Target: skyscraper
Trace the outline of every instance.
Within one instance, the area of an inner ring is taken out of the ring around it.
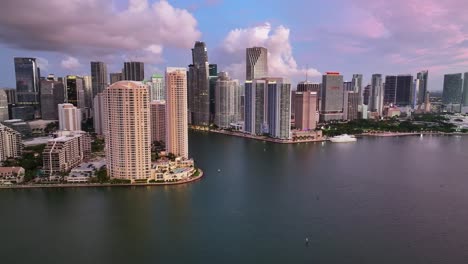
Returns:
[[[217,79],[214,92],[215,96],[215,113],[214,124],[220,128],[229,128],[231,123],[239,122],[240,110],[240,86],[238,80],[232,80],[226,72],[220,72]]]
[[[417,96],[417,100],[416,104],[420,105],[424,103],[426,95],[428,83],[428,71],[426,70],[418,73],[417,74],[417,79],[419,82],[419,90]]]
[[[63,82],[54,80],[41,80],[41,105],[42,119],[47,120],[58,120],[58,113],[57,108],[59,104],[65,103],[65,90]]]
[[[316,120],[317,104],[317,91],[305,91],[303,92],[295,92],[295,125],[297,129],[305,131],[309,130],[313,130],[316,128],[316,124],[318,120]]]
[[[268,132],[271,137],[282,139],[290,139],[291,115],[291,85],[289,81],[283,78],[268,78],[268,90],[267,94],[268,98]]]
[[[419,96],[421,87],[421,80],[419,79],[415,79],[412,86],[410,98],[411,98],[410,104],[412,109],[417,109],[419,100]]]
[[[349,91],[345,91],[344,94],[344,101],[345,105],[344,106],[344,110],[343,119],[348,120],[354,120],[358,119],[359,115],[358,116],[359,103],[360,97],[359,92]]]
[[[164,79],[163,75],[159,74],[153,74],[151,78],[151,83],[148,84],[152,87],[150,87],[150,97],[151,101],[155,101],[156,100],[158,101],[165,100],[165,88]]]
[[[151,135],[151,142],[159,141],[166,142],[166,102],[164,101],[152,101],[150,104],[150,113]]]
[[[94,114],[93,119],[94,130],[97,135],[101,135],[105,134],[105,124],[104,122],[105,118],[104,113],[105,115],[104,108],[104,97],[103,93],[99,93],[94,97],[93,102],[93,110]]]
[[[443,104],[447,105],[450,104],[461,104],[462,100],[462,76],[461,72],[456,74],[448,74],[444,75],[443,91],[442,100]]]
[[[73,131],[80,131],[81,129],[81,123],[82,119],[81,110],[77,108],[74,105],[67,103],[63,104],[58,104],[59,128],[60,130]]]
[[[123,79],[123,74],[121,73],[110,73],[110,84],[112,84],[116,82],[124,80]]]
[[[322,98],[320,118],[323,122],[334,120],[343,120],[343,76],[336,72],[327,72],[326,75],[323,75],[322,82]]]
[[[359,93],[360,99],[359,104],[363,104],[363,100],[364,94],[363,96],[364,91],[363,90],[363,86],[362,82],[363,76],[362,74],[353,74],[352,81],[352,83],[353,91]]]
[[[468,107],[468,72],[466,72],[464,73],[463,86],[463,95],[462,106],[464,107]]]
[[[1,89],[0,90],[0,122],[2,122],[9,119],[8,106],[8,99],[5,90]]]
[[[93,100],[92,81],[92,77],[90,76],[83,76],[83,92],[84,99],[83,110],[85,118],[90,118],[92,115],[92,106]]]
[[[267,88],[267,80],[257,79],[259,80],[246,80],[245,85],[245,110],[244,121],[245,119],[244,131],[253,135],[260,135],[267,132],[266,125],[267,121],[265,95],[265,91]]]
[[[168,67],[166,70],[166,109],[166,135],[167,139],[166,146],[166,150],[170,153],[187,158],[188,158],[188,146],[187,99],[187,76],[185,68],[178,68]]]
[[[209,72],[209,67],[207,49],[204,42],[197,41],[192,51],[192,55],[193,61],[191,65],[189,65],[188,88],[189,92],[188,97],[189,110],[191,114],[191,124],[197,126],[208,126],[210,122],[210,95]]]
[[[123,79],[123,80],[132,81],[143,81],[144,79],[144,63],[142,62],[124,62]]]
[[[302,81],[297,84],[297,88],[296,88],[298,92],[307,92],[305,91],[313,92],[317,92],[317,95],[319,95],[321,87],[321,84],[319,83],[314,83],[307,81]]]
[[[371,86],[372,86],[371,90],[370,111],[375,112],[376,112],[381,116],[382,116],[384,92],[383,88],[382,79],[382,75],[380,74],[374,74],[372,75]]]
[[[398,75],[397,77],[396,92],[396,99],[395,104],[399,106],[409,106],[411,101],[411,94],[413,83],[413,76],[411,75]]]
[[[17,102],[18,106],[31,107],[31,111],[34,112],[34,117],[39,119],[40,115],[40,71],[37,65],[35,58],[14,58],[15,69]]]
[[[107,85],[108,81],[107,68],[106,64],[102,62],[94,61],[95,62],[91,62],[91,67],[92,89],[92,98],[93,98],[99,93],[103,92]]]
[[[106,152],[107,166],[108,175],[112,178],[132,180],[142,180],[150,178],[151,160],[150,123],[149,94],[147,87],[140,82],[130,81],[121,81],[111,85],[105,89],[103,93],[104,99],[104,108]]]
[[[351,81],[344,81],[343,84],[343,89],[345,92],[348,91],[354,91],[353,82]]]
[[[384,100],[383,98],[384,105],[393,104],[397,103],[396,102],[396,92],[397,80],[397,76],[391,75],[392,76],[387,76],[385,77],[384,96]]]
[[[215,113],[215,94],[216,82],[218,79],[218,75],[217,64],[209,64],[209,88],[210,98],[209,100],[210,104],[209,108],[210,114],[210,123],[214,123]]]
[[[246,80],[251,80],[256,79],[263,78],[268,76],[268,52],[266,48],[262,47],[253,47],[246,49]]]
[[[83,77],[72,75],[68,75],[66,78],[66,87],[67,103],[73,104],[75,106],[79,108],[85,108],[85,98],[84,81]]]

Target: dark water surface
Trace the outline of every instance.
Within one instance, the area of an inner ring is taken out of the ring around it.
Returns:
[[[190,152],[207,176],[195,183],[168,187],[7,190],[0,191],[0,263],[282,263],[468,263],[468,137],[436,137],[366,138],[352,144],[324,144],[280,145],[227,136],[195,132],[190,134]],[[305,246],[305,237],[309,237],[309,245]]]

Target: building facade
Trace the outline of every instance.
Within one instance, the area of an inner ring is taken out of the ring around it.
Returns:
[[[214,92],[215,96],[215,114],[214,123],[217,127],[222,128],[229,128],[231,123],[239,122],[240,110],[240,86],[238,80],[234,80],[230,78],[226,72],[220,72],[217,79]]]
[[[421,105],[424,104],[425,100],[426,92],[428,92],[428,70],[427,70],[417,73],[418,87],[419,85],[419,87],[417,95],[417,100],[415,100],[417,105]]]
[[[49,140],[43,152],[43,170],[46,175],[51,176],[56,174],[68,172],[82,162],[90,157],[91,151],[91,139],[89,135],[82,131],[58,131],[54,139]]]
[[[18,106],[31,107],[34,114],[34,118],[40,118],[40,69],[39,69],[35,58],[14,58],[15,71],[16,83],[16,88],[17,102]]]
[[[42,119],[47,120],[58,120],[58,113],[57,108],[59,104],[65,103],[65,88],[63,82],[54,80],[41,80],[41,107]]]
[[[292,136],[290,135],[291,121],[291,85],[289,81],[285,79],[281,78],[268,78],[268,93],[267,91],[268,99],[268,132],[271,137],[281,139],[288,139]]]
[[[210,94],[209,71],[209,67],[207,49],[205,43],[197,41],[192,51],[192,56],[193,60],[191,65],[189,65],[188,80],[188,105],[191,116],[190,115],[191,124],[195,126],[208,126],[210,123]]]
[[[165,87],[164,76],[160,74],[153,74],[151,78],[151,83],[147,83],[150,85],[150,97],[151,101],[160,101],[165,100]]]
[[[316,91],[305,91],[303,92],[296,92],[294,102],[295,100],[295,127],[300,130],[304,131],[313,130],[315,129],[318,121],[316,117],[317,115],[317,98],[318,96]]]
[[[22,137],[20,133],[13,129],[4,125],[0,124],[0,161],[3,161],[9,158],[21,158],[23,148]]]
[[[322,98],[320,116],[320,120],[323,122],[334,120],[343,120],[343,99],[344,94],[343,87],[343,76],[336,72],[327,72],[327,74],[323,75],[322,82]]]
[[[97,135],[103,135],[105,134],[104,115],[104,98],[103,93],[98,93],[94,98],[93,102],[94,110],[93,108],[94,115],[93,120],[94,130]]]
[[[413,76],[411,75],[398,75],[397,77],[396,90],[396,95],[395,104],[398,106],[407,106],[411,105],[411,91],[413,90],[412,85],[413,87]]]
[[[147,88],[142,82],[128,81],[122,81],[113,84],[105,89],[103,94],[104,98],[104,113],[106,152],[108,176],[112,178],[131,180],[142,180],[150,178],[151,160],[150,120],[149,99],[149,93]]]
[[[81,131],[81,125],[82,117],[81,110],[71,104],[67,103],[65,104],[59,104],[58,106],[59,128],[60,130],[69,131]]]
[[[265,92],[267,88],[267,80],[258,79],[260,80],[246,81],[245,84],[245,111],[244,118],[245,122],[244,127],[244,131],[250,134],[255,135],[261,135],[267,132],[267,116]]]
[[[384,105],[395,104],[396,102],[396,92],[397,80],[397,76],[393,75],[389,76],[386,76],[385,79],[384,93],[384,97],[383,101]]]
[[[442,100],[443,104],[447,105],[450,104],[461,104],[462,100],[462,86],[463,82],[461,73],[456,73],[458,74],[448,74],[444,75],[443,91]]]
[[[371,84],[371,95],[370,106],[369,108],[371,112],[377,112],[379,116],[382,116],[384,97],[384,92],[382,80],[382,75],[380,74],[374,74],[372,75]]]
[[[91,71],[92,93],[92,98],[94,98],[98,93],[102,93],[106,87],[108,82],[107,67],[107,65],[103,62],[95,61],[93,61],[89,64],[91,64]]]
[[[123,76],[123,80],[130,81],[143,81],[144,79],[144,63],[142,62],[124,62]]]
[[[359,103],[360,97],[359,92],[354,92],[354,90],[352,91],[345,91],[344,94],[344,102],[345,102],[343,118],[344,119],[349,121],[358,119],[359,117]]]
[[[181,157],[188,158],[189,154],[188,147],[188,119],[187,112],[188,114],[187,103],[187,76],[185,68],[180,68],[168,67],[166,70],[165,81],[166,79],[166,139],[167,137],[166,148],[167,151]]]
[[[110,73],[110,84],[112,84],[116,82],[124,80],[123,79],[123,73]]]
[[[152,101],[150,104],[150,114],[151,134],[151,142],[159,141],[166,142],[166,103],[163,99],[162,101]]]
[[[252,80],[257,79],[264,78],[268,76],[268,50],[263,47],[254,47],[246,49],[246,80]]]
[[[8,103],[8,99],[7,94],[4,89],[0,89],[0,123],[11,118],[9,118]]]

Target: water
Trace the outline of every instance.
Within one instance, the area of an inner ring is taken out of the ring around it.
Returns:
[[[468,263],[468,137],[438,137],[366,138],[352,144],[327,144],[278,145],[228,136],[195,132],[190,135],[190,151],[200,167],[204,169],[206,177],[195,183],[177,186],[138,188],[102,188],[39,190],[0,190],[0,263],[257,263]],[[305,244],[305,237],[309,237],[309,245]]]

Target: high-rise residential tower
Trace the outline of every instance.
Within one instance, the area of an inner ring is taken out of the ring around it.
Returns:
[[[105,118],[104,113],[105,115],[104,108],[104,97],[103,93],[99,93],[94,97],[93,102],[93,110],[94,114],[93,118],[94,130],[97,135],[104,135],[105,133],[105,124],[104,122]]]
[[[187,110],[187,79],[186,68],[180,68],[168,67],[166,71],[165,79],[166,81],[166,136],[167,140],[166,145],[166,150],[170,153],[187,158],[188,158],[188,126],[187,119],[188,121]]]
[[[58,104],[59,128],[60,130],[73,131],[80,131],[81,129],[81,125],[82,117],[81,110],[74,106],[74,105],[67,103],[63,104]]]
[[[267,94],[268,98],[268,132],[271,137],[282,139],[290,139],[291,117],[291,85],[289,81],[283,78],[268,78],[268,90]]]
[[[17,158],[21,157],[22,151],[23,150],[22,137],[20,133],[13,129],[2,124],[0,124],[0,161],[3,161],[9,158]]]
[[[159,141],[166,142],[166,103],[163,99],[162,101],[152,101],[150,104],[150,114],[151,134],[151,142]]]
[[[359,107],[359,101],[361,97],[360,98],[359,92],[354,92],[354,90],[352,91],[344,91],[344,102],[343,119],[348,120],[353,120],[358,119],[359,115],[358,113]]]
[[[190,115],[191,124],[195,126],[208,126],[210,123],[210,95],[209,72],[209,67],[207,49],[204,42],[197,41],[192,51],[192,56],[193,60],[191,65],[189,65],[188,80],[188,105],[191,116]]]
[[[343,95],[344,97],[343,88],[343,76],[336,72],[327,72],[326,75],[323,75],[322,82],[322,99],[320,117],[321,121],[342,120],[343,118]]]
[[[244,131],[253,135],[261,135],[267,132],[267,114],[265,92],[267,89],[267,81],[262,79],[258,79],[254,80],[246,80],[245,85],[245,108],[244,119],[245,123],[244,127]]]
[[[217,79],[214,93],[215,95],[215,111],[214,124],[220,128],[229,128],[231,123],[239,122],[240,110],[240,86],[238,80],[232,80],[226,72],[220,72]]]
[[[104,99],[104,117],[107,167],[108,175],[112,178],[132,180],[142,180],[150,178],[151,162],[150,116],[149,103],[149,93],[147,87],[140,82],[130,81],[121,81],[111,85],[105,89],[103,93]]]
[[[34,114],[35,119],[40,117],[40,71],[36,62],[36,58],[14,58],[15,69],[16,85],[17,102],[18,106],[23,107],[29,107]]]
[[[144,63],[142,62],[124,62],[123,76],[123,80],[132,81],[143,81],[144,79]]]
[[[105,63],[103,62],[96,61],[92,61],[91,63],[91,67],[92,89],[92,98],[93,98],[99,93],[103,92],[106,87],[108,82],[107,67]]]
[[[153,74],[151,78],[151,82],[146,84],[150,84],[150,97],[151,101],[160,101],[165,100],[165,89],[164,76],[160,74]]]
[[[246,49],[246,80],[250,80],[263,78],[268,76],[268,50],[263,47],[253,47]]]
[[[455,74],[448,74],[444,75],[443,91],[442,100],[443,104],[447,105],[450,104],[461,104],[462,100],[462,84],[463,82],[461,73],[457,73]]]
[[[0,90],[0,122],[2,122],[9,119],[8,106],[8,98],[6,93],[5,90],[1,89]]]

